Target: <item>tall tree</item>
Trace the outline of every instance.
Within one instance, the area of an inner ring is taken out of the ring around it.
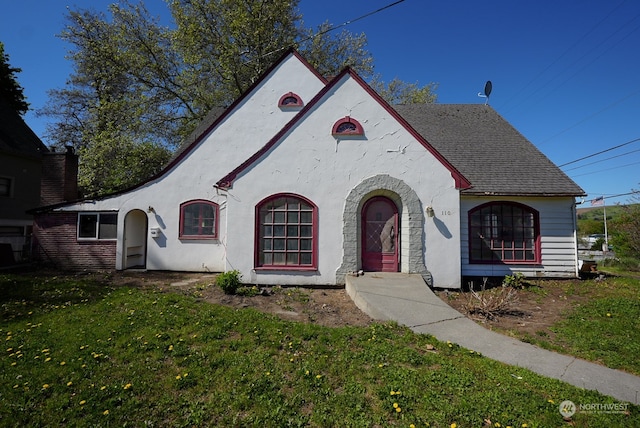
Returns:
[[[20,115],[24,115],[29,110],[29,103],[27,103],[23,91],[24,91],[18,82],[16,74],[22,71],[20,68],[10,67],[9,54],[6,54],[3,42],[0,42],[0,97],[7,103],[17,111]]]
[[[640,260],[640,196],[637,194],[632,197],[630,204],[623,206],[621,212],[610,224],[611,242],[617,257],[635,259],[637,267]]]
[[[73,144],[80,153],[80,183],[89,194],[112,191],[134,184],[159,170],[172,152],[213,107],[227,106],[241,94],[288,48],[294,46],[325,76],[335,75],[345,66],[351,66],[365,77],[373,74],[373,61],[366,49],[366,36],[343,32],[335,37],[326,23],[314,30],[304,27],[298,8],[299,0],[166,0],[173,19],[171,26],[163,26],[141,3],[134,4],[124,0],[109,7],[109,15],[89,10],[71,10],[61,37],[73,46],[70,56],[75,68],[65,88],[50,91],[50,101],[40,113],[58,119],[48,129],[47,136],[58,145]],[[134,162],[136,154],[147,160],[142,167]]]

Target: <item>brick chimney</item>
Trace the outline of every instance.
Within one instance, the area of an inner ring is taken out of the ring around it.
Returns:
[[[42,160],[41,194],[40,201],[41,205],[46,206],[74,200],[79,198],[77,181],[78,169],[78,156],[75,154],[72,146],[66,146],[66,152],[60,154],[54,150],[44,154]]]

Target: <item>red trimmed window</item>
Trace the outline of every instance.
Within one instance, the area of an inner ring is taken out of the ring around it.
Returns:
[[[539,215],[537,211],[525,205],[511,202],[492,202],[477,207],[469,212],[469,240],[470,262],[475,263],[500,264],[500,263],[517,264],[540,263]]]
[[[255,264],[257,268],[274,269],[315,269],[317,265],[316,239],[317,207],[308,200],[297,195],[289,194],[271,196],[263,201],[256,206],[256,221],[257,235]]]
[[[364,135],[364,131],[363,128],[359,122],[353,118],[346,116],[336,122],[333,126],[332,131],[332,135],[337,136],[355,136]]]
[[[195,200],[186,202],[180,204],[180,232],[179,237],[182,239],[217,239],[218,235],[218,205],[212,202],[204,200]]]
[[[281,97],[277,105],[281,108],[293,108],[302,107],[303,105],[302,99],[296,93],[290,92]]]

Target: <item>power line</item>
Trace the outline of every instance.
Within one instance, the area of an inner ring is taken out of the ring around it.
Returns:
[[[404,2],[406,0],[398,0],[375,10],[367,13],[351,20],[346,21],[341,24],[335,25],[328,28],[293,44],[288,46],[282,47],[266,53],[261,56],[261,58],[268,56],[306,42],[314,39],[319,36],[336,30],[376,14]]]
[[[636,138],[625,143],[609,148],[593,154],[589,155],[583,157],[563,164],[559,165],[559,167],[562,167],[593,157],[619,148],[633,143],[639,141],[640,141],[640,138]]]
[[[612,170],[617,170],[626,167],[635,165],[640,164],[640,160],[639,162],[636,162],[628,164],[618,166],[604,169],[600,169],[600,170],[571,176],[573,178],[578,177],[595,174],[604,172]]]
[[[627,152],[621,154],[596,161],[592,162],[579,166],[567,169],[565,172],[574,170],[586,167],[595,164],[609,160],[625,156],[633,153],[640,152],[640,149],[638,149]]]
[[[507,105],[517,96],[521,93],[534,82],[539,79],[542,75],[573,49],[579,44],[616,11],[624,4],[625,0],[620,3],[603,18],[591,28],[581,37],[569,47],[546,67],[535,76],[521,89],[514,94],[511,98],[507,99],[503,105]]]

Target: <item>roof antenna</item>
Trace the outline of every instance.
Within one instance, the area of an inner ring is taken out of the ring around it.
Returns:
[[[484,93],[478,93],[478,96],[481,97],[486,98],[485,106],[486,105],[488,105],[489,101],[489,97],[491,93],[492,89],[492,83],[491,81],[487,81],[484,88]]]

